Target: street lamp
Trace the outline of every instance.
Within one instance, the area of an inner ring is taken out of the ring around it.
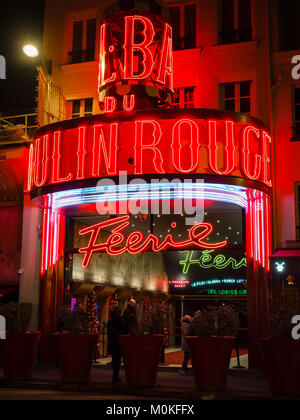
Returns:
[[[28,44],[24,46],[23,49],[24,54],[31,58],[34,58],[38,56],[39,54],[39,52],[37,48],[33,45]]]
[[[37,47],[32,44],[27,44],[23,46],[23,51],[25,55],[31,58],[35,58],[39,56],[41,54],[40,53]],[[41,59],[41,63],[42,67],[46,72],[47,74],[51,75],[52,73],[52,61],[47,59],[42,53]]]

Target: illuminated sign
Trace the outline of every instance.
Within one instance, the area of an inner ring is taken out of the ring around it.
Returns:
[[[133,254],[138,254],[144,251],[162,252],[168,249],[184,249],[192,247],[197,248],[216,249],[223,248],[227,245],[227,241],[211,244],[202,241],[213,232],[213,226],[209,223],[200,223],[193,226],[189,231],[189,238],[183,241],[175,241],[172,233],[167,234],[165,238],[160,242],[156,235],[150,234],[145,238],[141,232],[137,231],[133,232],[126,238],[123,231],[130,225],[130,215],[127,215],[119,217],[113,218],[83,229],[79,231],[80,235],[90,234],[89,246],[80,248],[79,252],[85,254],[82,266],[87,268],[94,252],[105,252],[113,256],[120,255],[126,252]],[[112,227],[109,237],[105,242],[97,243],[101,232],[108,227]],[[174,221],[170,228],[175,229],[177,225]]]
[[[183,289],[189,286],[190,285],[190,281],[188,280],[170,280],[169,283],[169,285],[173,286],[175,288],[179,289]]]
[[[275,264],[276,268],[275,266],[277,272],[280,273],[284,272],[286,269],[286,263],[284,262],[276,262]]]
[[[225,279],[217,279],[201,281],[198,281],[191,284],[191,287],[195,287],[195,288],[199,287],[215,285],[220,284],[224,285],[224,284],[228,285],[229,284],[242,284],[246,282],[248,280],[244,279],[238,279],[229,278]]]
[[[247,295],[247,291],[246,289],[242,290],[236,289],[208,289],[207,292],[208,295],[234,296],[243,296]]]
[[[193,257],[194,251],[188,251],[185,259],[179,261],[179,264],[183,266],[182,271],[183,274],[188,274],[190,267],[195,264],[199,266],[204,269],[208,269],[215,268],[221,270],[223,270],[229,267],[234,270],[237,270],[243,267],[247,267],[247,260],[245,256],[239,261],[232,257],[227,258],[225,255],[221,254],[214,255],[215,250],[206,250],[202,252],[201,257],[194,259]]]
[[[172,29],[167,23],[160,25],[155,31],[154,25],[150,19],[144,16],[138,15],[133,16],[125,16],[121,19],[121,23],[124,28],[124,42],[120,41],[120,28],[118,28],[118,37],[114,36],[115,26],[111,19],[109,24],[104,23],[101,27],[100,32],[100,53],[99,76],[99,87],[100,89],[110,84],[122,81],[130,82],[131,81],[142,80],[152,85],[159,84],[173,90],[172,81],[173,72],[172,47]],[[113,20],[117,20],[119,16],[114,16]],[[136,38],[140,38],[140,42],[135,41]]]
[[[122,170],[129,175],[158,174],[211,174],[242,177],[251,180],[259,181],[267,186],[271,187],[271,138],[266,129],[228,120],[221,119],[223,112],[212,112],[219,118],[207,118],[204,111],[197,110],[181,111],[160,110],[151,112],[135,112],[129,117],[127,113],[106,115],[63,122],[44,127],[37,132],[37,137],[31,146],[30,153],[28,179],[28,191],[45,186],[92,178],[117,176]]]
[[[105,112],[113,112],[115,109],[129,111],[135,108],[136,103],[141,97],[144,102],[147,95],[160,97],[161,104],[169,101],[168,95],[173,91],[173,63],[172,40],[172,28],[159,14],[148,11],[144,13],[131,11],[127,12],[121,11],[105,18],[100,28],[100,46],[98,87],[100,104],[104,105]],[[140,89],[143,85],[144,89]]]
[[[169,282],[169,293],[174,294],[180,294],[180,289],[184,289],[184,294],[197,295],[219,295],[223,294],[238,295],[242,295],[246,288],[247,280],[247,261],[245,257],[245,247],[234,248],[230,248],[230,241],[227,247],[221,250],[207,248],[202,250],[198,249],[183,250],[177,251],[172,250],[164,253],[164,259],[167,275],[172,281]],[[233,290],[238,290],[239,294],[232,293]],[[212,293],[213,289],[217,293]],[[220,292],[225,290],[229,292]]]

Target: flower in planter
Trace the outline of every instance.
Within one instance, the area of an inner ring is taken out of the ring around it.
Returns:
[[[76,334],[86,334],[90,333],[89,314],[80,307],[78,307],[72,310],[68,307],[63,307],[60,312],[60,317],[59,315],[60,323],[60,328],[59,328],[62,333],[71,334],[75,335]]]
[[[234,329],[239,326],[239,318],[238,314],[231,305],[223,305],[216,308],[209,310],[205,309],[196,313],[192,323],[196,336],[201,337],[210,337],[214,336],[221,337],[231,336],[235,335]]]
[[[141,334],[165,334],[166,323],[167,311],[166,303],[161,300],[156,300],[152,301],[148,298],[146,298],[143,304],[144,308],[142,318],[139,324]]]
[[[32,311],[32,303],[19,303],[11,302],[9,303],[0,305],[0,314],[5,318],[6,322],[6,327],[7,333],[12,334],[23,334],[27,332],[29,327]]]

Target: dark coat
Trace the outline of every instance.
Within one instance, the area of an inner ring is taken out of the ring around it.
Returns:
[[[128,306],[123,314],[123,318],[125,325],[127,334],[137,334],[138,332],[138,325],[136,312],[135,308],[129,305]]]
[[[120,348],[117,336],[119,335],[123,335],[127,333],[125,324],[122,318],[121,317],[117,317],[110,320],[107,325],[108,343],[108,352],[111,354],[115,353],[120,351]]]

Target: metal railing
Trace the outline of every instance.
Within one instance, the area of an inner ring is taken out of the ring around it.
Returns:
[[[32,114],[27,114],[7,116],[0,116],[0,129],[4,130],[18,126],[20,127],[21,126],[24,130],[25,138],[27,139],[31,137],[34,133],[34,131],[38,128],[37,119],[37,113],[30,113]]]
[[[227,44],[243,42],[251,41],[252,39],[252,28],[247,28],[243,29],[240,29],[232,31],[226,32],[224,31],[219,33],[219,44]]]

